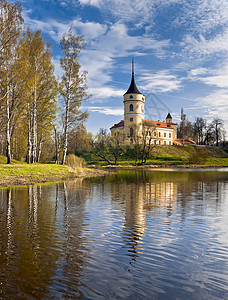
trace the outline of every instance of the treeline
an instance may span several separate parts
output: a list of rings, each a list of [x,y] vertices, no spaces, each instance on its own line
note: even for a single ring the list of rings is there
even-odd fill
[[[62,51],[62,57],[60,61],[62,72],[61,78],[56,78],[54,74],[54,66],[52,60],[51,46],[43,40],[40,30],[33,32],[28,28],[23,30],[22,8],[18,2],[12,3],[5,0],[0,0],[0,126],[0,153],[7,156],[7,163],[11,163],[12,158],[30,163],[50,160],[55,155],[56,161],[64,164],[68,148],[68,143],[73,128],[78,128],[85,131],[83,124],[88,114],[80,111],[81,102],[89,98],[86,82],[86,72],[81,71],[79,56],[85,45],[83,37],[74,35],[72,28],[63,36],[60,42],[60,47]]]
[[[214,118],[210,123],[205,119],[201,117],[196,117],[194,122],[190,122],[184,113],[182,108],[181,115],[181,121],[178,125],[177,132],[177,138],[182,139],[191,139],[197,143],[195,144],[204,145],[214,145],[218,146],[225,147],[226,137],[226,132],[224,128],[224,121],[220,118]]]

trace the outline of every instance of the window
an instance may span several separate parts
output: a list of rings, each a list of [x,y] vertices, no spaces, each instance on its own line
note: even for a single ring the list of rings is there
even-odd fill
[[[139,105],[137,105],[137,110],[139,107]]]
[[[133,118],[130,118],[130,122],[133,122]]]
[[[166,133],[164,133],[164,137],[166,137]]]
[[[171,145],[171,141],[169,141],[169,145]]]
[[[159,139],[159,144],[160,146],[161,142]]]
[[[133,99],[133,96],[131,94],[129,98],[132,99]]]
[[[171,138],[171,133],[169,133],[169,138]]]
[[[156,137],[156,132],[154,132],[154,137]]]
[[[133,104],[130,104],[130,111],[133,111]]]
[[[166,141],[164,141],[164,145],[166,145]]]
[[[159,137],[161,137],[161,132],[159,132]]]
[[[127,105],[125,105],[125,110],[127,110]]]

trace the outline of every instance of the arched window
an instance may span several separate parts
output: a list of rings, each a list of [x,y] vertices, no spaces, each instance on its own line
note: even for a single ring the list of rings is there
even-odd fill
[[[133,104],[130,104],[130,111],[133,111]]]
[[[132,137],[134,133],[134,131],[132,127],[130,129],[130,137]]]
[[[133,97],[131,94],[129,98],[132,99]]]

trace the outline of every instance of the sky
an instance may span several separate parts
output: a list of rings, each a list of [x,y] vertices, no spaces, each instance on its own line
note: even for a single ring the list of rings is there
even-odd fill
[[[89,111],[89,118],[86,124],[87,130],[95,134],[101,128],[108,128],[123,119],[123,95],[128,89],[131,79],[131,61],[133,56],[135,61],[135,78],[138,89],[146,96],[146,119],[159,120],[163,121],[169,111],[172,115],[173,121],[179,123],[182,107],[188,119],[193,122],[196,117],[202,117],[210,121],[216,117],[223,118],[228,137],[228,0],[39,0],[21,0],[25,26],[30,26],[31,30],[41,30],[45,41],[52,44],[53,59],[56,75],[61,75],[59,61],[61,54],[59,42],[63,34],[67,32],[71,25],[77,35],[83,35],[87,45],[85,50],[80,54],[80,62],[83,70],[88,71],[88,88],[93,97],[83,103],[82,109]]]

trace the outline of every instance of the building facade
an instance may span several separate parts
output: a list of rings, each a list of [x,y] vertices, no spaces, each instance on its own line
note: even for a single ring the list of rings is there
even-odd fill
[[[141,136],[146,132],[151,134],[150,142],[154,144],[161,145],[173,145],[176,138],[176,130],[177,124],[173,123],[172,117],[170,113],[168,112],[166,119],[164,122],[159,121],[147,120],[144,119],[144,113],[145,97],[138,89],[135,82],[134,73],[134,65],[132,61],[132,76],[130,85],[127,91],[123,96],[124,112],[124,120],[122,120],[118,123],[113,125],[110,129],[113,136],[119,131],[123,131],[125,138],[126,143],[130,143],[133,142],[133,136]]]

